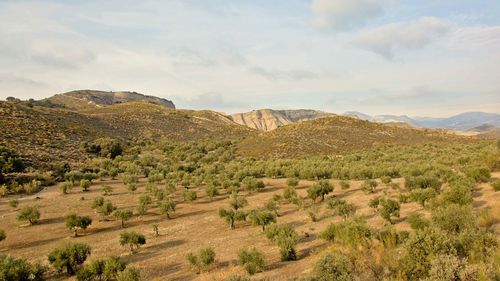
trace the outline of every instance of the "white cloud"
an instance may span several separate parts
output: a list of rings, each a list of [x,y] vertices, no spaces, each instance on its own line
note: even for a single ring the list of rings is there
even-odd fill
[[[315,15],[313,22],[313,26],[319,29],[347,30],[365,24],[370,19],[377,17],[383,13],[382,7],[378,4],[372,1],[366,0],[313,0],[311,7]]]
[[[350,43],[355,46],[378,54],[388,59],[392,59],[397,51],[401,51],[417,49],[424,47],[450,31],[450,24],[440,19],[433,17],[422,17],[415,21],[402,23],[394,23],[385,25],[372,29],[360,32]]]

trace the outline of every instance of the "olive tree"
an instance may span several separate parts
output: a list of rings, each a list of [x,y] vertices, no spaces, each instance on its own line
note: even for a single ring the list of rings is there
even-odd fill
[[[246,213],[242,211],[233,209],[231,207],[230,209],[220,208],[219,211],[219,216],[224,219],[229,225],[231,229],[235,229],[235,225],[234,225],[236,221],[242,221],[246,219]]]
[[[122,210],[116,210],[113,214],[114,217],[121,220],[121,227],[124,228],[125,226],[125,221],[130,220],[128,219],[132,218],[133,214],[132,210],[126,209]]]
[[[91,181],[87,179],[82,179],[80,182],[80,186],[85,192],[89,189],[91,185]]]
[[[31,263],[24,259],[20,259],[10,256],[11,255],[0,254],[0,280],[11,281],[15,281],[20,280],[25,281],[45,281],[44,274],[47,270],[46,267],[38,263]]]
[[[75,214],[71,214],[65,217],[65,223],[67,228],[73,231],[74,237],[78,237],[78,229],[80,229],[84,230],[92,223],[92,219],[88,216],[79,216]]]
[[[333,200],[329,200],[327,206],[334,211],[334,214],[342,217],[344,221],[346,221],[348,217],[353,216],[355,213],[357,209],[356,205],[355,205],[344,200],[333,198],[331,199]]]
[[[257,226],[261,226],[263,233],[265,230],[266,226],[272,223],[276,223],[276,214],[273,212],[266,210],[254,210],[249,213],[249,218],[252,223],[252,225]]]
[[[381,199],[380,202],[380,209],[379,213],[382,218],[386,220],[391,224],[393,223],[392,218],[393,217],[400,217],[400,209],[401,207],[399,202],[391,199]]]
[[[325,180],[322,180],[314,184],[309,188],[307,190],[308,197],[312,199],[314,203],[317,198],[321,197],[321,200],[324,200],[324,197],[328,194],[333,191],[333,186],[329,181]]]
[[[58,271],[66,270],[67,274],[72,275],[78,270],[79,266],[83,264],[91,252],[91,248],[87,244],[81,243],[67,243],[58,247],[50,252],[48,256],[48,260],[51,265]]]
[[[431,199],[437,196],[437,195],[436,191],[432,188],[426,188],[422,189],[418,188],[417,189],[413,189],[410,193],[410,198],[412,201],[417,202],[423,207],[425,207],[425,203]]]
[[[170,218],[170,213],[175,212],[176,205],[174,201],[170,198],[166,198],[160,203],[159,204],[160,213],[166,215],[169,220]]]
[[[21,209],[17,215],[17,219],[20,221],[28,221],[30,225],[37,223],[40,217],[40,212],[37,206],[26,206],[22,208]]]
[[[134,253],[140,246],[145,244],[146,243],[146,239],[144,235],[140,233],[133,231],[129,232],[124,232],[120,234],[119,244],[122,246],[128,245],[131,252],[132,253]]]

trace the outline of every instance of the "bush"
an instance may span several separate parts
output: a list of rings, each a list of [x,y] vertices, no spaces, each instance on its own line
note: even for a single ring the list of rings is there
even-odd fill
[[[61,190],[63,194],[67,194],[69,190],[71,190],[73,187],[73,183],[70,182],[70,181],[67,181],[60,183],[58,186],[60,190]]]
[[[200,273],[202,269],[206,268],[206,267],[215,262],[215,257],[216,255],[214,250],[212,247],[208,247],[200,250],[197,255],[196,255],[192,253],[188,253],[186,257],[191,266],[195,268],[197,273]]]
[[[19,201],[16,199],[13,198],[9,200],[8,203],[9,207],[13,208],[13,209],[17,208]]]
[[[47,269],[46,267],[38,263],[33,264],[24,259],[20,259],[9,256],[8,255],[0,254],[0,280],[11,281],[41,281],[45,280],[43,276]]]
[[[289,202],[291,202],[291,200],[298,197],[298,195],[295,189],[293,188],[286,188],[283,192],[283,198]]]
[[[407,280],[420,280],[428,276],[428,273],[431,267],[431,258],[438,255],[446,255],[448,254],[455,255],[456,253],[453,243],[450,239],[448,234],[436,228],[429,227],[417,231],[412,235],[409,238],[405,243],[403,249],[403,253],[401,261],[402,270]]]
[[[343,181],[340,182],[340,186],[342,190],[349,189],[350,187],[350,185],[348,181],[343,180]]]
[[[288,178],[287,181],[287,185],[290,187],[295,187],[299,184],[299,180],[296,178]]]
[[[297,257],[295,248],[298,241],[298,236],[293,226],[291,225],[278,225],[274,224],[267,228],[266,233],[266,237],[272,241],[277,244],[280,249],[281,260],[284,261],[296,260]]]
[[[103,186],[102,191],[103,191],[103,195],[106,196],[111,195],[113,191],[113,187],[109,186]]]
[[[131,252],[132,253],[139,249],[140,246],[145,244],[146,243],[146,239],[144,235],[134,231],[130,231],[132,232],[121,232],[119,242],[121,246],[128,245]]]
[[[425,228],[429,226],[430,225],[430,221],[425,218],[422,214],[414,212],[415,213],[411,213],[407,218],[407,222],[411,225],[412,229],[417,230]]]
[[[353,272],[354,271],[354,267],[352,263],[346,255],[340,254],[332,254],[328,253],[317,261],[314,266],[311,278],[305,280],[326,281],[330,280],[349,281],[353,281],[355,280]]]
[[[401,209],[399,202],[396,201],[391,199],[382,199],[381,198],[380,203],[381,208],[379,212],[381,217],[386,220],[391,224],[393,223],[392,218],[393,217],[400,217],[400,207]]]
[[[255,248],[248,249],[240,249],[238,252],[237,262],[240,266],[244,267],[247,272],[252,275],[263,270],[265,265],[264,254],[260,251]]]
[[[20,221],[28,221],[30,225],[36,224],[39,220],[40,216],[40,214],[39,210],[37,206],[25,206],[19,211],[17,215],[17,219]]]
[[[91,185],[91,181],[87,179],[82,179],[80,182],[80,186],[83,190],[84,191],[88,191],[88,189],[89,189]]]
[[[197,194],[196,192],[191,190],[185,189],[183,193],[183,197],[186,202],[192,202],[196,200],[197,198]]]
[[[91,262],[78,271],[77,276],[77,281],[102,280],[116,280],[121,272],[123,272],[126,268],[126,263],[121,260],[120,257],[115,256],[111,256],[104,260],[98,259]]]
[[[410,193],[410,199],[415,202],[417,202],[423,207],[425,207],[425,203],[431,199],[436,197],[437,195],[436,191],[432,188],[426,188],[422,189],[413,189]]]
[[[486,182],[491,177],[490,170],[486,167],[471,167],[465,170],[465,174],[469,177],[474,179],[477,182]]]
[[[383,176],[381,177],[380,178],[381,182],[387,185],[387,184],[391,183],[392,180],[391,177],[387,176]]]
[[[361,190],[368,194],[369,193],[373,193],[375,192],[375,188],[379,185],[378,184],[376,181],[372,180],[366,180],[362,183],[361,188]]]
[[[133,267],[126,267],[123,271],[118,273],[117,276],[116,281],[140,281],[141,279],[141,275],[139,270]]]
[[[87,244],[79,243],[68,243],[58,247],[49,253],[48,258],[49,263],[59,272],[65,269],[68,275],[74,275],[78,269],[80,265],[82,265],[90,254],[90,248]]]
[[[495,180],[495,181],[491,183],[491,185],[495,191],[500,191],[500,179],[499,179]]]
[[[332,209],[334,212],[334,214],[342,217],[344,221],[346,221],[348,217],[353,216],[355,213],[357,209],[356,205],[347,202],[347,201],[339,199],[333,198],[331,199],[333,200],[329,200],[328,204],[328,208]]]

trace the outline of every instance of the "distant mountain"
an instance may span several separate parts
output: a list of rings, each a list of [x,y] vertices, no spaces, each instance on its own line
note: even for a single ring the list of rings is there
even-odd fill
[[[500,114],[479,112],[467,112],[445,118],[419,117],[409,117],[405,115],[398,116],[394,115],[380,115],[372,116],[358,112],[347,112],[343,115],[353,115],[363,120],[385,123],[388,122],[405,122],[413,126],[427,128],[443,128],[464,131],[477,127],[485,125],[491,125],[496,127],[500,127]]]
[[[317,119],[318,118],[335,115],[333,114],[315,110],[308,110],[304,109],[294,110],[283,110],[261,109],[243,113],[238,113],[230,115],[230,118],[237,123],[255,129],[262,131],[270,131],[282,126],[292,123]]]
[[[169,100],[153,96],[146,95],[135,92],[125,91],[111,92],[92,90],[79,90],[55,95],[51,97],[35,102],[36,105],[51,107],[62,107],[76,110],[85,109],[89,109],[102,106],[110,105],[132,101],[144,101],[153,103],[170,108],[176,108],[173,102]]]

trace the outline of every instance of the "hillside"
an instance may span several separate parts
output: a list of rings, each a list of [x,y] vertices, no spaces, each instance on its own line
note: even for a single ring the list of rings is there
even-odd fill
[[[230,115],[230,118],[235,122],[242,125],[248,126],[248,127],[262,131],[270,131],[282,126],[292,123],[311,120],[327,116],[334,115],[332,114],[315,110],[307,110],[303,109],[295,110],[283,110],[261,109],[243,113],[238,113]]]
[[[145,95],[135,92],[124,91],[114,92],[110,92],[91,90],[79,90],[55,95],[37,102],[35,104],[42,106],[53,107],[62,107],[75,110],[88,109],[132,101],[145,101],[171,108],[176,108],[172,101],[157,97]]]
[[[250,136],[238,144],[239,153],[246,156],[265,157],[292,157],[308,155],[333,154],[342,154],[348,151],[370,148],[377,145],[390,144],[410,144],[430,142],[437,142],[451,140],[462,140],[463,138],[439,130],[417,129],[380,124],[345,116],[332,116],[305,122],[291,124],[272,131]]]
[[[137,101],[77,111],[58,108],[49,108],[41,106],[30,107],[20,104],[5,102],[0,102],[0,145],[16,150],[24,158],[34,162],[35,167],[47,164],[54,160],[81,161],[84,154],[79,148],[81,141],[92,140],[102,137],[109,137],[130,140],[136,138],[165,138],[174,142],[179,141],[194,141],[202,139],[209,139],[240,138],[252,133],[251,129],[235,124],[225,116],[215,112],[207,111],[174,110],[161,105],[154,104],[147,102]]]

